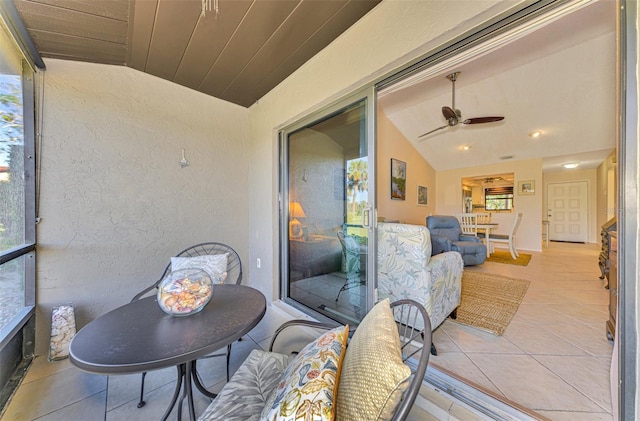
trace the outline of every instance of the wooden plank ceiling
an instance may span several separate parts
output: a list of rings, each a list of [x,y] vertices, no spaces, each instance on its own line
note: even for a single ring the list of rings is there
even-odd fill
[[[40,54],[45,57],[128,66],[216,97],[247,107],[255,102],[326,46],[382,0],[218,0],[218,14],[213,10],[202,13],[202,0],[13,0]]]

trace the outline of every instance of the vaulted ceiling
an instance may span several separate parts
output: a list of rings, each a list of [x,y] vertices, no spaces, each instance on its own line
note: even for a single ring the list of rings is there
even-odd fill
[[[17,9],[40,54],[45,57],[128,66],[233,103],[248,107],[287,77],[377,5],[382,0],[210,0],[211,10],[204,9],[202,0],[14,0]]]
[[[497,49],[462,60],[456,64],[435,66],[380,93],[378,102],[385,114],[431,165],[438,171],[487,165],[503,162],[542,158],[542,172],[563,171],[564,163],[579,163],[579,169],[597,168],[616,146],[616,3],[609,0],[598,0],[534,30],[525,31],[522,37]],[[447,124],[442,112],[442,106],[452,106],[452,84],[445,76],[460,71],[455,88],[455,107],[462,112],[461,123],[464,119],[486,116],[505,116],[504,121],[470,125],[458,124],[421,137],[424,133]],[[534,139],[527,135],[537,129],[543,134]]]

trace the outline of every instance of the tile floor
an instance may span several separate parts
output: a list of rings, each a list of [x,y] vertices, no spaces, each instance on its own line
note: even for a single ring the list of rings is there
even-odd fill
[[[488,262],[483,265],[464,269],[499,274],[532,281],[518,311],[503,336],[498,337],[448,320],[433,334],[439,355],[431,358],[430,362],[460,375],[496,394],[519,404],[553,420],[613,420],[609,376],[613,344],[606,338],[605,323],[608,318],[608,290],[604,289],[598,266],[599,245],[551,242],[541,253],[532,253],[531,263],[525,267]]]
[[[468,379],[499,397],[514,401],[552,420],[612,420],[609,386],[609,369],[612,345],[606,338],[604,324],[607,318],[607,291],[602,287],[597,262],[599,247],[593,244],[581,245],[552,242],[549,248],[535,254],[527,267],[490,263],[468,269],[502,274],[531,281],[531,285],[519,310],[504,335],[500,338],[447,320],[433,335],[440,355],[431,357],[432,363]],[[140,375],[109,376],[90,375],[77,370],[68,360],[50,363],[43,357],[37,357],[1,418],[5,420],[71,420],[155,420],[160,419],[172,394],[176,375],[174,368],[150,372],[147,377],[146,406],[140,409],[136,407]],[[480,420],[488,418],[426,383],[409,419],[414,420]],[[236,369],[252,349],[259,347],[266,348],[276,327],[291,316],[273,305],[261,323],[232,348],[232,370]],[[224,358],[212,358],[199,365],[205,385],[215,392],[224,385]],[[209,402],[196,393],[196,411],[201,412]],[[169,419],[177,419],[175,408]]]

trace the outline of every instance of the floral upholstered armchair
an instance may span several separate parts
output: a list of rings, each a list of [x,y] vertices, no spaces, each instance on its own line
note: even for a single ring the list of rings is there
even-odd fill
[[[459,252],[447,252],[431,256],[431,240],[429,230],[424,226],[388,223],[379,223],[378,228],[378,251],[377,255],[378,271],[378,289],[380,300],[387,297],[391,300],[408,299],[416,300],[425,307],[430,319],[432,329],[437,328],[460,304],[463,261]]]

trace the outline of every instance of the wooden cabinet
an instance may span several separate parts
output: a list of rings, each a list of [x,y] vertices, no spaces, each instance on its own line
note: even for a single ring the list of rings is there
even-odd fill
[[[610,232],[609,245],[609,251],[608,255],[609,265],[607,273],[609,292],[609,319],[606,324],[606,332],[608,339],[613,340],[615,337],[615,328],[617,320],[618,297],[617,274],[618,252],[618,245],[617,232],[615,231]]]

